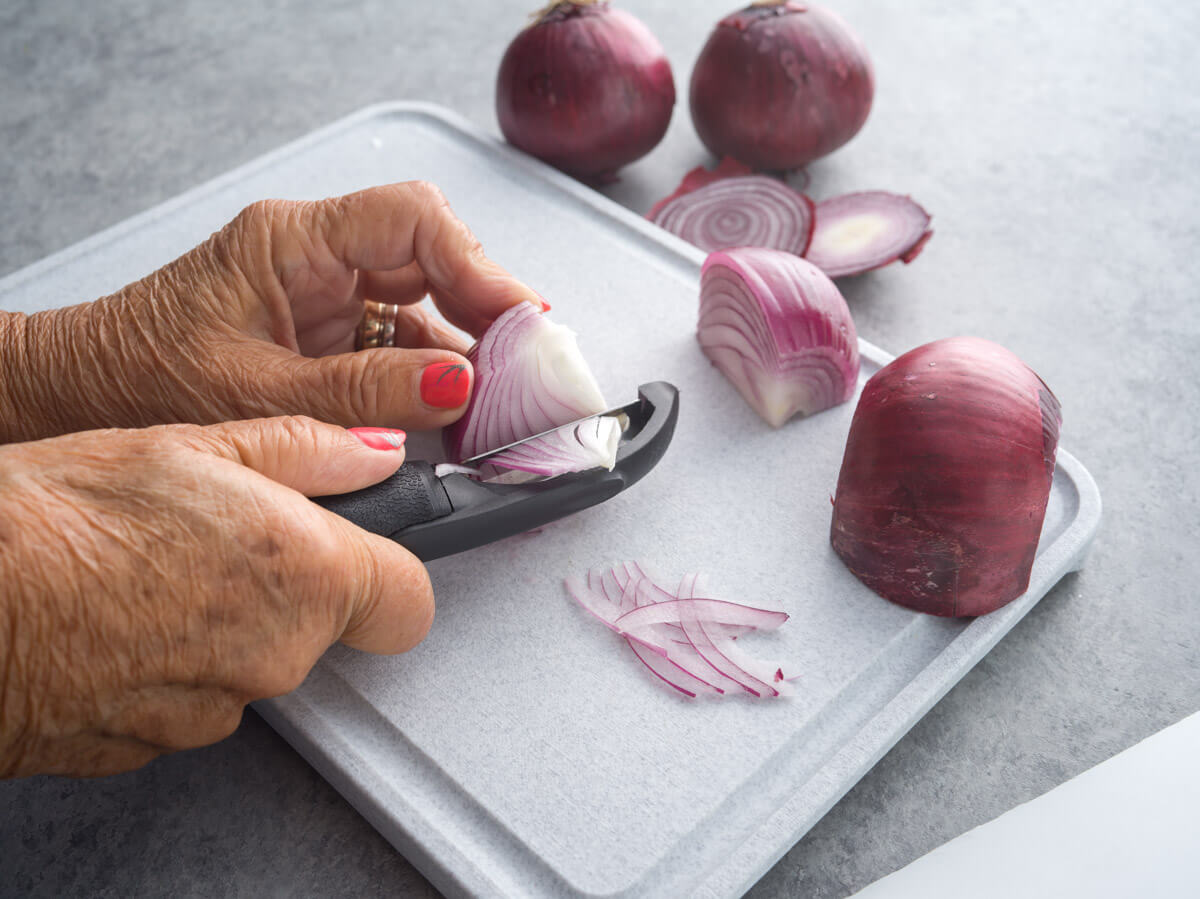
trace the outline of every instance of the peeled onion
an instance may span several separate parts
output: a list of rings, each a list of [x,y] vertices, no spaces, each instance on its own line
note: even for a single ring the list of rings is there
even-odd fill
[[[1043,381],[1020,358],[995,343],[972,336],[937,340],[902,355],[874,375],[865,386],[852,420],[834,500],[830,542],[852,573],[876,593],[903,606],[942,616],[976,616],[995,610],[1023,594],[1028,585],[1052,483],[1061,417],[1060,403]]]
[[[571,0],[552,4],[537,14],[536,20],[513,39],[502,59],[496,86],[496,107],[501,131],[511,144],[578,178],[610,180],[617,169],[645,155],[659,143],[667,130],[676,98],[671,68],[660,43],[642,22],[626,12],[595,0]]]
[[[702,141],[717,156],[732,156],[753,168],[768,170],[786,170],[800,167],[845,145],[862,127],[872,106],[874,84],[873,69],[862,42],[839,16],[825,8],[786,0],[758,2],[719,21],[699,56],[691,77],[690,98],[692,120]]]
[[[495,321],[466,355],[474,367],[474,391],[463,417],[443,430],[443,445],[450,462],[459,462],[608,409],[594,376],[580,352],[573,331],[551,321],[527,302],[511,307]],[[547,475],[595,467],[614,467],[619,432],[614,436],[611,430],[595,434],[556,435],[543,445],[539,459],[538,447],[528,445],[513,451],[508,467]],[[489,461],[499,465],[504,459],[497,457]]]
[[[810,262],[785,252],[763,248],[743,247],[711,253],[702,267],[698,339],[705,353],[764,420],[776,428],[796,414],[809,415],[845,401],[853,395],[860,367],[856,329],[844,299],[832,281]]]

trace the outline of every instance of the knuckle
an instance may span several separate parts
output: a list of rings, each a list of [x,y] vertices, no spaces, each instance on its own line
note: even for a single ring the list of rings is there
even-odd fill
[[[444,207],[449,205],[448,201],[441,189],[431,182],[422,180],[410,181],[405,185],[418,200],[425,205],[436,207]]]

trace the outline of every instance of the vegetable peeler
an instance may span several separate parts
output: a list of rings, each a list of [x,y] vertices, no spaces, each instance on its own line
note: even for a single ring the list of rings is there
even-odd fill
[[[460,472],[438,476],[434,465],[424,461],[405,462],[397,472],[382,482],[352,493],[312,498],[314,502],[365,529],[398,542],[424,562],[454,554],[529,530],[605,501],[640,480],[660,460],[673,435],[678,415],[678,389],[665,381],[641,384],[636,401],[562,426],[568,428],[597,417],[625,416],[613,470],[597,468],[519,484],[482,482]],[[475,465],[514,445],[508,445],[468,461]],[[537,439],[542,433],[519,443]]]

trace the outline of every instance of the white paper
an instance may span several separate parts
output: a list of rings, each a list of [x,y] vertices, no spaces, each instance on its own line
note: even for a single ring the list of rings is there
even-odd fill
[[[854,895],[854,899],[936,899],[1040,897],[1104,899],[1200,897],[1200,716],[1198,712],[1050,791],[957,838]]]

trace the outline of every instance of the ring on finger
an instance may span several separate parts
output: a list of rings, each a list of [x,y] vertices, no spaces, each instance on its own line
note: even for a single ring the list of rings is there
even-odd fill
[[[395,347],[395,322],[401,307],[397,304],[381,303],[366,299],[363,314],[357,329],[355,348],[359,350],[381,347]]]

